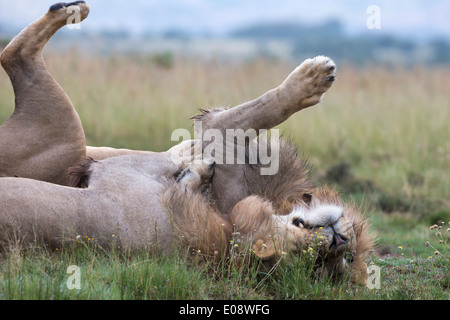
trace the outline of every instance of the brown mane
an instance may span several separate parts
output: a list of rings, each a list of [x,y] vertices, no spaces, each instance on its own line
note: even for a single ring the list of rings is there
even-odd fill
[[[309,180],[309,175],[310,171],[307,159],[299,157],[297,149],[294,143],[288,141],[281,137],[279,140],[279,150],[275,151],[280,153],[279,162],[279,168],[277,174],[273,175],[262,175],[258,174],[252,177],[246,177],[246,183],[249,194],[260,196],[270,201],[277,214],[286,214],[291,211],[294,205],[304,200],[303,197],[304,194],[310,194],[314,191],[315,187]]]

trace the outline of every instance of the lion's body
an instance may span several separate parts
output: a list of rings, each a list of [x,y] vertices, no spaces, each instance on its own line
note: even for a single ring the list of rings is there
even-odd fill
[[[0,180],[1,197],[0,226],[8,230],[0,232],[0,240],[4,244],[11,240],[11,234],[22,243],[29,243],[55,247],[60,247],[75,240],[77,236],[93,238],[104,248],[119,243],[122,249],[131,251],[144,250],[170,253],[174,243],[179,250],[180,243],[210,255],[215,252],[225,255],[234,231],[239,231],[241,240],[250,247],[254,247],[257,255],[264,259],[276,259],[282,251],[293,252],[316,245],[318,226],[322,225],[323,242],[321,246],[329,269],[342,272],[344,267],[344,253],[348,251],[353,254],[354,263],[363,264],[363,259],[372,245],[372,239],[368,231],[368,222],[355,208],[343,205],[336,193],[328,189],[314,189],[307,180],[308,173],[305,163],[293,154],[294,148],[281,140],[282,159],[280,168],[282,180],[258,175],[261,179],[247,180],[249,195],[243,195],[243,199],[234,204],[231,214],[227,217],[221,214],[205,195],[195,189],[195,181],[190,180],[185,184],[173,178],[180,169],[172,161],[169,153],[157,153],[146,155],[128,155],[115,157],[100,161],[92,161],[83,174],[87,175],[85,188],[74,188],[23,178],[4,178]],[[334,231],[347,240],[346,245],[335,250],[330,250]],[[294,217],[300,217],[314,228],[298,226],[293,223]],[[312,196],[311,203],[306,203],[302,196],[306,193]],[[294,174],[286,175],[293,168],[299,169]],[[265,181],[270,188],[260,188]],[[286,209],[286,203],[290,203],[290,208]]]
[[[100,162],[94,162],[91,166],[91,176],[89,180],[89,188],[74,188],[23,178],[5,178],[0,181],[1,196],[0,225],[10,230],[16,230],[15,234],[22,242],[31,242],[38,238],[42,244],[60,247],[63,240],[73,240],[77,234],[96,239],[106,246],[114,233],[123,242],[124,247],[132,249],[155,246],[157,241],[159,246],[166,248],[171,244],[168,235],[169,222],[160,203],[160,196],[165,183],[177,170],[167,154],[154,154],[136,159],[135,155],[116,157]],[[168,164],[165,169],[161,164]]]
[[[13,85],[15,96],[15,112],[0,128],[0,177],[12,177],[16,176],[29,178],[61,184],[66,184],[65,170],[69,166],[74,165],[86,158],[85,137],[81,122],[68,96],[48,72],[42,57],[42,50],[53,34],[66,24],[66,20],[70,15],[65,10],[55,11],[49,10],[45,15],[30,25],[12,40],[10,44],[1,53],[0,60],[1,64],[7,73]],[[89,9],[86,5],[80,4],[80,14],[82,19],[87,17]]]
[[[68,7],[78,7],[82,20],[87,17],[90,8],[82,1],[55,4],[44,16],[26,28],[5,48],[0,57],[0,61],[12,82],[16,98],[16,107],[13,115],[0,129],[0,239],[5,247],[13,238],[23,244],[42,244],[57,247],[80,236],[93,238],[105,248],[112,244],[112,235],[124,250],[158,249],[167,252],[175,244],[184,244],[207,253],[226,254],[230,239],[237,228],[241,231],[242,241],[247,242],[261,259],[268,260],[278,256],[283,248],[294,252],[315,242],[320,229],[323,239],[320,249],[328,271],[342,271],[344,253],[351,252],[354,261],[352,265],[357,278],[364,278],[365,272],[363,259],[372,244],[367,221],[356,208],[343,205],[336,193],[327,188],[318,189],[309,182],[307,164],[297,157],[296,149],[281,140],[279,152],[279,169],[275,175],[263,176],[261,163],[227,164],[227,154],[215,166],[208,160],[196,164],[191,155],[176,165],[171,156],[193,147],[189,140],[165,152],[159,153],[121,149],[86,147],[84,134],[80,120],[67,95],[47,71],[42,56],[44,46],[57,30],[68,23]],[[228,130],[251,130],[270,129],[286,120],[294,113],[318,103],[335,79],[335,65],[331,59],[320,56],[313,59],[307,59],[294,70],[282,84],[253,100],[229,109],[215,109],[194,118],[203,123],[201,135],[210,129],[223,134]],[[222,148],[222,141],[203,141],[200,150]],[[205,197],[203,190],[210,183],[210,198]],[[94,159],[82,162],[87,156]]]

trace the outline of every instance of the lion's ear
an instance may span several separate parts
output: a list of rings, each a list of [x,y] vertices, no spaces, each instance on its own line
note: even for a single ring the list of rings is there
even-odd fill
[[[274,244],[272,239],[268,239],[268,241],[265,241],[261,239],[258,239],[253,245],[252,249],[258,257],[262,259],[266,259],[271,257],[275,255],[276,252]]]

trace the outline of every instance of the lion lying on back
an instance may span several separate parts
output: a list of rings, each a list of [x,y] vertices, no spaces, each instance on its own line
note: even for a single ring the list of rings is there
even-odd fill
[[[0,129],[0,187],[0,241],[3,248],[12,240],[33,244],[37,242],[50,247],[59,247],[81,235],[93,236],[105,249],[110,243],[112,233],[117,236],[124,250],[158,249],[168,253],[174,246],[185,245],[209,255],[229,253],[230,240],[238,234],[241,242],[251,247],[257,256],[270,265],[284,253],[295,255],[312,246],[317,247],[320,261],[328,272],[343,272],[350,269],[354,281],[364,281],[366,274],[364,259],[374,242],[368,230],[368,222],[356,207],[343,204],[335,192],[327,188],[315,188],[309,181],[305,162],[298,158],[295,148],[281,140],[279,144],[279,171],[274,175],[261,175],[262,164],[215,163],[208,159],[198,162],[188,156],[180,165],[172,161],[173,155],[192,148],[192,143],[187,141],[165,152],[159,153],[121,149],[86,147],[80,120],[67,95],[48,72],[41,55],[44,46],[54,33],[69,21],[67,8],[77,7],[83,20],[88,16],[89,8],[83,1],[54,4],[47,13],[22,31],[2,52],[0,60],[13,85],[16,98],[15,113]],[[318,103],[335,79],[335,65],[331,59],[321,56],[303,61],[280,85],[255,99],[230,109],[214,109],[194,118],[203,123],[203,133],[212,128],[221,134],[228,130],[271,129],[299,111]],[[211,147],[223,147],[220,142],[204,142],[199,146],[202,152]],[[69,178],[65,175],[69,166]]]
[[[41,243],[54,248],[70,243],[79,235],[93,237],[102,247],[107,248],[111,243],[111,235],[116,234],[116,242],[125,250],[161,250],[166,253],[182,244],[212,256],[219,253],[222,257],[229,252],[230,241],[239,233],[239,240],[248,247],[253,249],[256,255],[270,265],[276,262],[283,253],[298,255],[309,247],[317,248],[326,271],[342,273],[347,269],[352,270],[352,280],[360,282],[365,280],[366,267],[363,261],[373,244],[368,228],[368,222],[355,207],[343,204],[336,193],[327,188],[318,189],[310,185],[305,162],[298,158],[294,147],[281,141],[281,150],[284,159],[280,164],[279,175],[267,176],[262,180],[248,185],[251,195],[238,202],[228,216],[223,215],[213,206],[203,191],[213,177],[215,163],[205,160],[199,164],[192,162],[183,167],[175,166],[166,153],[151,155],[127,155],[99,161],[91,161],[71,170],[74,181],[84,181],[86,188],[70,188],[29,179],[3,178],[0,182],[2,206],[0,212],[1,240],[6,241],[13,236],[21,242]],[[182,179],[175,178],[184,170]],[[289,190],[281,194],[277,194],[277,190]],[[290,209],[286,213],[288,202]]]

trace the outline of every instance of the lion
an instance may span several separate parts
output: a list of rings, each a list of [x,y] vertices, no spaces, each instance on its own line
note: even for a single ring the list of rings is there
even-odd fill
[[[364,259],[374,243],[367,218],[354,206],[343,204],[334,190],[312,186],[308,176],[307,163],[299,158],[294,146],[282,139],[269,147],[279,152],[279,171],[273,175],[262,175],[263,164],[217,162],[207,158],[196,159],[191,150],[199,145],[202,152],[211,147],[224,147],[220,141],[185,141],[165,152],[156,152],[87,146],[79,117],[65,92],[47,71],[42,55],[43,48],[56,31],[67,23],[73,8],[79,10],[82,20],[88,16],[89,8],[84,1],[54,4],[45,15],[24,29],[2,52],[0,61],[11,80],[16,98],[15,112],[0,128],[0,215],[0,239],[4,248],[12,238],[28,244],[40,243],[51,248],[57,248],[81,235],[93,237],[106,249],[111,243],[111,235],[117,235],[123,250],[135,251],[145,249],[171,253],[171,248],[185,245],[207,253],[227,254],[231,239],[238,229],[242,241],[248,243],[258,257],[269,264],[277,260],[283,251],[293,255],[319,241],[320,256],[328,271],[341,273],[349,269],[355,282],[362,282],[366,274]],[[229,109],[219,108],[204,111],[193,119],[202,123],[202,134],[211,129],[224,133],[228,130],[271,129],[299,111],[317,104],[336,79],[336,66],[329,57],[320,56],[304,61],[277,87],[250,101]],[[173,154],[187,154],[179,164],[173,161]],[[249,148],[255,141],[245,141],[244,147]]]
[[[328,187],[318,188],[310,183],[307,161],[298,157],[297,147],[281,138],[279,152],[283,155],[278,174],[265,176],[260,175],[258,179],[246,179],[247,193],[234,206],[229,216],[221,214],[217,206],[209,204],[204,195],[194,192],[186,200],[185,191],[179,188],[168,188],[163,192],[162,203],[172,220],[174,233],[179,240],[207,255],[218,253],[226,254],[229,250],[230,240],[237,241],[252,249],[269,270],[284,255],[300,256],[303,251],[312,248],[318,251],[317,266],[322,266],[325,274],[343,274],[347,271],[351,271],[351,280],[356,283],[365,284],[368,269],[364,261],[373,247],[375,235],[370,231],[368,218],[355,205],[342,203],[337,192]]]
[[[0,177],[19,177],[35,179],[64,185],[68,185],[66,170],[89,157],[98,160],[102,160],[111,157],[130,154],[151,154],[151,151],[86,146],[85,134],[79,117],[70,99],[46,68],[42,53],[45,46],[53,35],[64,25],[72,23],[73,12],[80,12],[80,22],[88,17],[90,8],[83,0],[69,3],[58,3],[51,6],[47,13],[27,27],[9,43],[0,56],[0,62],[10,79],[13,86],[15,97],[15,109],[13,114],[0,128]],[[323,93],[329,89],[334,79],[334,62],[330,59],[323,56],[315,59],[309,59],[302,64],[286,80],[283,84],[253,100],[227,110],[216,110],[204,116],[204,129],[213,128],[221,131],[237,128],[270,129],[288,119],[293,113],[318,103]],[[222,177],[222,168],[217,175]]]
[[[70,99],[61,87],[54,79],[48,71],[42,56],[43,49],[52,36],[65,25],[72,22],[73,12],[79,12],[81,22],[89,15],[89,8],[84,1],[76,1],[71,3],[59,3],[51,6],[47,13],[27,27],[9,43],[0,56],[0,62],[10,79],[13,86],[15,97],[15,109],[13,114],[0,128],[0,177],[22,177],[40,180],[64,185],[68,183],[66,173],[68,167],[76,165],[87,157],[102,159],[113,156],[134,153],[149,153],[144,151],[135,151],[125,149],[101,148],[86,148],[85,134],[79,117]]]
[[[129,252],[145,250],[170,254],[174,248],[192,248],[206,255],[225,257],[230,251],[230,242],[238,232],[240,243],[253,249],[255,255],[261,259],[268,268],[274,265],[284,253],[295,256],[308,248],[316,246],[326,273],[341,274],[350,271],[353,282],[364,283],[367,269],[364,261],[373,244],[368,221],[355,206],[342,204],[337,193],[328,188],[315,188],[308,184],[305,162],[298,158],[294,146],[282,141],[280,150],[292,160],[284,162],[280,168],[282,178],[268,175],[268,184],[262,187],[257,180],[248,185],[250,194],[236,204],[229,215],[223,215],[211,201],[205,191],[214,175],[215,163],[208,159],[179,166],[173,164],[168,153],[158,153],[146,155],[126,155],[98,161],[90,159],[71,171],[75,181],[83,181],[84,188],[69,187],[36,180],[21,178],[0,178],[1,201],[0,214],[0,241],[5,248],[12,239],[23,244],[40,244],[52,249],[65,247],[77,238],[86,236],[96,239],[96,243],[104,248],[110,247],[112,243]],[[292,194],[280,195],[276,192],[284,188],[292,190]],[[282,214],[287,209],[286,200],[290,205],[290,212]]]

